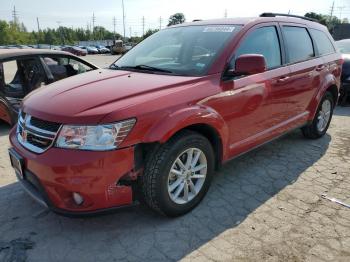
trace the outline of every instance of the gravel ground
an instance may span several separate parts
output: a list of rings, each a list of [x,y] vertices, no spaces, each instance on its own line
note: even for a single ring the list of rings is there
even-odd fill
[[[330,128],[326,136],[318,140],[305,140],[298,130],[228,163],[218,172],[207,195],[203,201],[194,211],[180,218],[170,219],[158,216],[143,206],[139,206],[109,215],[90,218],[73,219],[59,216],[44,210],[23,192],[10,167],[7,151],[9,127],[0,123],[0,261],[84,261],[156,261],[173,260],[204,261],[208,260],[221,261],[350,261],[350,209],[322,198],[321,194],[325,193],[350,204],[350,108],[337,108]],[[87,60],[99,59],[94,56],[88,56]]]

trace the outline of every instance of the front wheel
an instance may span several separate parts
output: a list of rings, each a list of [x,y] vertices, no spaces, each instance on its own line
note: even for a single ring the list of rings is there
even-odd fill
[[[162,214],[169,216],[177,216],[185,214],[194,208],[202,199],[208,190],[214,170],[214,153],[210,141],[198,133],[186,130],[176,135],[166,143],[157,148],[147,159],[143,176],[141,178],[141,188],[143,198],[148,206]]]
[[[330,92],[326,92],[318,108],[315,116],[311,124],[308,125],[302,128],[303,135],[307,138],[314,139],[320,138],[320,137],[324,136],[327,131],[331,121],[333,113],[334,105],[334,101],[333,96]]]

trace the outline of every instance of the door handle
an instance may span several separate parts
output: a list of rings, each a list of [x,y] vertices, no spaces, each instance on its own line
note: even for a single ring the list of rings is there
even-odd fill
[[[325,65],[321,65],[316,67],[316,71],[321,71],[327,67]]]
[[[278,83],[282,83],[285,82],[291,78],[288,76],[283,76],[281,77],[277,80]]]

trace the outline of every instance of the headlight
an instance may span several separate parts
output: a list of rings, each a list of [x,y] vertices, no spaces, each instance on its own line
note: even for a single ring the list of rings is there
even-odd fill
[[[85,150],[102,151],[111,150],[117,148],[121,144],[133,127],[137,119],[130,119],[128,120],[112,124],[92,126],[63,125],[57,138],[56,143],[56,147],[62,148],[75,149]]]

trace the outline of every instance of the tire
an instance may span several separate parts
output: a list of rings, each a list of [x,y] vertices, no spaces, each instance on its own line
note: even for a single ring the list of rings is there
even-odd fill
[[[321,101],[318,108],[312,123],[302,128],[302,132],[305,137],[311,139],[316,139],[320,138],[325,135],[329,127],[332,118],[334,106],[334,99],[332,93],[331,93],[327,91]],[[322,113],[324,117],[324,113],[322,109],[326,104],[330,105],[329,112],[329,117],[327,117],[326,122],[322,116]],[[320,118],[322,118],[324,122],[321,129],[320,127]]]
[[[208,191],[214,172],[215,160],[213,148],[207,138],[193,131],[185,130],[177,134],[166,143],[155,148],[146,160],[144,172],[140,179],[140,183],[142,200],[152,209],[161,214],[171,217],[180,216],[190,211],[197,205],[198,205]],[[192,168],[192,171],[201,167],[202,169],[193,173],[189,171],[180,171],[186,169],[181,169],[178,160],[181,156],[181,162],[187,166],[188,155],[192,155],[191,162],[195,162],[197,153],[199,155],[198,160],[195,164],[199,164]],[[176,198],[176,192],[181,189],[182,185],[184,185],[182,193]],[[187,191],[187,201],[185,192],[186,185],[189,185]],[[205,170],[204,166],[205,160],[207,165]],[[207,171],[203,179],[204,171]],[[180,185],[175,187],[176,183]],[[173,191],[170,190],[174,187]]]

